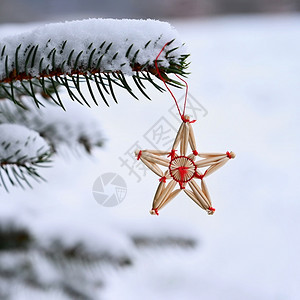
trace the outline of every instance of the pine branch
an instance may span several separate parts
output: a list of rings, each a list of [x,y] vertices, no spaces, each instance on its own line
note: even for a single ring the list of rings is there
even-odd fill
[[[1,133],[0,140],[0,187],[4,187],[7,192],[9,185],[14,186],[19,186],[23,188],[25,184],[32,188],[29,178],[39,181],[44,181],[43,177],[39,175],[37,168],[44,167],[50,162],[50,157],[52,153],[47,143],[39,135],[39,134],[20,125],[2,124],[0,126]]]
[[[125,74],[134,78],[132,83],[143,96],[150,98],[146,91],[145,82],[149,82],[157,89],[163,93],[164,89],[154,80],[159,78],[154,63],[157,55],[167,41],[168,45],[157,62],[161,74],[167,83],[176,87],[182,87],[181,83],[169,77],[170,74],[187,75],[186,70],[188,66],[187,59],[189,55],[184,53],[184,48],[176,37],[176,32],[166,23],[156,21],[118,20],[87,20],[61,24],[54,24],[46,26],[29,33],[18,36],[9,37],[0,41],[0,98],[6,98],[11,100],[16,104],[22,106],[22,102],[18,99],[23,95],[30,96],[38,107],[41,105],[35,95],[41,93],[58,105],[64,108],[58,90],[61,86],[66,90],[72,100],[90,106],[82,91],[83,83],[87,86],[90,95],[97,106],[99,96],[108,105],[107,98],[113,98],[116,103],[117,99],[114,91],[115,87],[123,88],[136,98],[133,89],[125,78]],[[92,28],[97,29],[97,32],[90,32]],[[124,26],[124,35],[120,34]],[[74,32],[78,32],[78,36],[74,37]],[[136,28],[140,26],[140,32]]]
[[[104,139],[100,128],[99,119],[93,116],[90,111],[71,103],[67,103],[67,111],[63,111],[55,105],[53,105],[47,101],[39,98],[39,100],[43,107],[42,109],[37,109],[35,105],[30,103],[26,103],[26,110],[20,107],[7,100],[0,102],[0,123],[20,124],[37,132],[47,141],[53,152],[61,152],[66,147],[70,150],[83,150],[89,154],[90,154],[95,147],[100,147],[104,144]]]
[[[83,122],[82,113],[73,115],[73,119],[62,117],[51,103],[66,109],[59,91],[63,88],[72,100],[86,106],[90,106],[92,101],[96,106],[101,98],[107,106],[111,98],[117,103],[117,90],[121,88],[127,91],[132,97],[138,99],[140,94],[150,99],[147,92],[147,83],[161,92],[165,91],[161,82],[161,76],[167,84],[181,88],[182,84],[169,76],[173,74],[186,76],[187,62],[188,55],[173,28],[167,23],[149,20],[95,20],[88,20],[46,25],[30,32],[0,40],[0,147],[0,185],[7,190],[9,185],[18,186],[31,185],[28,179],[43,180],[38,173],[38,168],[48,163],[51,155],[63,145],[67,145],[71,149],[76,149],[76,145],[81,145],[89,154],[93,147],[102,146],[103,138],[95,125],[89,117]],[[35,108],[45,107],[48,114],[44,114]],[[167,45],[157,61],[156,56],[167,43]],[[11,101],[6,110],[7,99]],[[86,91],[92,100],[86,98]],[[160,76],[155,66],[156,61]],[[37,148],[37,144],[44,147]],[[30,97],[33,101],[27,102]]]

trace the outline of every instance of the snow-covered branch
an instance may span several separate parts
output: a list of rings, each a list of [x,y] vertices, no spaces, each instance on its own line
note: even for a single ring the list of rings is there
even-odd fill
[[[25,110],[15,105],[9,101],[4,101],[0,102],[0,124],[3,123],[19,124],[38,132],[48,143],[50,145],[53,152],[58,152],[65,146],[71,150],[84,150],[89,154],[95,147],[99,147],[103,145],[104,141],[103,135],[100,128],[99,119],[95,117],[85,108],[68,102],[67,111],[63,111],[58,107],[51,104],[47,101],[40,99],[39,100],[44,107],[41,109],[37,109],[33,104],[27,103]]]
[[[33,179],[38,180],[43,179],[37,172],[37,168],[48,162],[51,152],[49,145],[47,143],[38,133],[23,126],[15,124],[1,124],[0,129],[1,133],[0,138],[0,186],[2,186],[8,191],[8,184],[15,185],[19,185],[23,187],[22,181],[23,182],[30,186],[27,176],[31,176]]]
[[[57,91],[57,86],[64,86],[73,100],[82,101],[89,105],[81,91],[81,80],[87,83],[87,87],[94,102],[98,103],[96,94],[92,86],[91,81],[96,83],[97,92],[107,105],[106,94],[117,100],[112,86],[122,87],[135,97],[131,88],[124,75],[128,75],[132,77],[136,86],[143,95],[147,97],[144,82],[151,82],[153,86],[163,92],[163,88],[153,81],[157,73],[154,63],[158,54],[166,43],[169,43],[157,62],[159,71],[168,83],[180,87],[180,83],[168,77],[166,73],[171,73],[184,75],[188,65],[186,61],[188,55],[185,48],[179,38],[177,33],[168,23],[152,20],[136,20],[91,19],[87,20],[45,25],[32,31],[0,40],[0,94],[11,100],[16,101],[15,95],[19,93],[34,97],[37,89],[42,90],[44,94],[50,97],[59,105],[64,107]],[[70,87],[75,87],[76,92]]]

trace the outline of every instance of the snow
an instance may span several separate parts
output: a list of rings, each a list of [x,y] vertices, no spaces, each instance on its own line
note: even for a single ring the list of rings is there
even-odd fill
[[[80,58],[78,64],[82,69],[90,71],[88,65],[92,52],[94,51],[91,62],[91,66],[96,67],[100,57],[104,54],[100,67],[100,71],[121,71],[126,74],[133,74],[130,63],[139,49],[135,62],[141,65],[146,64],[148,60],[152,66],[156,57],[164,45],[174,39],[175,40],[167,50],[178,47],[178,49],[172,52],[173,60],[176,62],[182,54],[187,54],[183,46],[175,29],[169,23],[153,20],[136,20],[124,19],[120,20],[108,19],[90,19],[86,20],[50,24],[39,27],[32,31],[13,36],[7,36],[0,40],[0,51],[5,47],[3,55],[0,59],[0,80],[6,77],[6,57],[8,57],[8,74],[16,67],[15,57],[16,49],[21,45],[18,51],[18,59],[19,73],[25,72],[25,66],[29,51],[38,45],[37,51],[33,66],[27,63],[27,73],[35,77],[39,74],[40,68],[43,70],[51,70],[63,66],[64,72],[70,72],[76,63],[76,59],[80,53]],[[170,60],[162,56],[160,64],[163,66],[169,66]],[[69,55],[74,49],[74,53],[68,66]],[[132,43],[133,45],[128,55],[127,52]],[[32,53],[29,62],[34,58]],[[44,60],[40,66],[41,57]],[[55,55],[55,60],[53,63],[53,55]],[[150,41],[146,48],[145,46]]]
[[[27,128],[27,127],[15,124],[1,124],[0,127],[1,134],[0,139],[0,160],[8,163],[11,162],[21,161],[37,160],[38,157],[50,151],[49,147],[45,140],[36,132]]]
[[[105,280],[104,290],[99,292],[99,299],[178,299],[230,299],[297,300],[300,296],[299,288],[300,268],[299,259],[300,245],[298,212],[300,208],[299,199],[298,169],[300,144],[298,136],[299,120],[300,21],[299,15],[289,16],[277,16],[270,17],[260,16],[217,18],[202,21],[196,20],[173,23],[188,46],[191,53],[191,74],[188,80],[191,94],[207,109],[208,115],[193,124],[199,151],[204,152],[233,150],[237,154],[236,158],[208,179],[207,183],[216,212],[213,216],[208,216],[186,197],[179,197],[162,210],[159,217],[148,215],[153,195],[157,186],[157,177],[149,173],[139,182],[129,171],[119,160],[137,139],[145,148],[152,148],[143,137],[146,131],[163,115],[176,129],[180,123],[168,113],[173,104],[171,97],[151,90],[152,103],[146,100],[137,102],[124,92],[119,104],[108,108],[104,106],[90,111],[100,119],[106,135],[110,138],[105,149],[97,151],[93,159],[83,158],[69,162],[59,159],[53,169],[46,170],[42,175],[48,179],[48,184],[36,184],[33,191],[12,190],[10,194],[0,191],[1,221],[12,220],[28,225],[38,238],[45,232],[45,238],[57,235],[69,244],[82,240],[93,250],[105,249],[105,234],[101,237],[101,229],[106,230],[115,238],[109,239],[107,247],[118,253],[133,253],[134,264],[128,268],[102,270]],[[98,205],[92,196],[92,187],[96,177],[106,172],[116,172],[126,179],[128,189],[126,198],[119,206],[109,209]],[[158,235],[189,236],[198,241],[198,248],[187,250],[161,247],[137,250],[131,243],[129,236],[144,233],[149,237]],[[65,299],[64,295],[51,290],[46,295],[26,287],[23,295],[18,289],[15,299]],[[180,97],[183,93],[177,91],[176,95]],[[96,237],[96,246],[91,246]]]
[[[209,265],[197,252],[191,251],[184,251],[175,248],[153,253],[147,251],[140,254],[137,259],[137,265],[134,271],[129,269],[119,276],[115,275],[110,281],[111,285],[104,290],[104,299],[142,299],[149,300],[156,299],[160,300],[167,299],[207,299],[212,300],[227,299],[238,300],[243,299],[247,300],[260,299],[266,299],[263,292],[255,290],[248,290],[236,283],[232,282],[230,278],[223,278],[218,274],[212,274],[213,265]]]
[[[0,110],[6,112],[0,116],[0,122],[3,123],[12,123],[11,122],[23,125],[41,134],[54,147],[56,152],[64,153],[66,149],[70,149],[74,152],[83,153],[79,143],[82,138],[88,141],[92,148],[96,145],[103,142],[104,138],[101,129],[99,118],[90,114],[90,111],[87,107],[81,106],[76,103],[66,100],[65,107],[66,111],[64,111],[59,107],[48,102],[42,99],[38,99],[43,105],[39,110],[33,102],[27,102],[25,106],[29,109],[25,112],[10,101],[6,101],[6,103],[0,103]]]
[[[57,208],[58,202],[54,205],[49,204],[45,206],[38,206],[29,210],[24,203],[17,201],[15,203],[7,204],[5,208],[0,213],[0,225],[12,224],[18,228],[23,228],[30,232],[39,245],[46,249],[50,249],[53,243],[57,242],[62,246],[67,249],[83,244],[86,253],[94,256],[108,254],[114,257],[130,256],[135,252],[131,241],[111,226],[109,226],[110,221],[103,217],[100,229],[97,222],[99,218],[99,214],[90,210],[86,210],[83,206],[77,206],[73,207],[62,203]],[[87,220],[86,215],[82,215],[83,210],[87,212],[89,216]],[[15,214],[19,211],[20,217],[15,220]],[[53,216],[53,209],[56,211],[55,216]]]

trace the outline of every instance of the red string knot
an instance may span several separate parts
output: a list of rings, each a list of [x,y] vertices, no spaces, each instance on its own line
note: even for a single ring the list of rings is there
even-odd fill
[[[215,208],[211,207],[209,207],[208,210],[208,214],[210,214],[210,215],[214,214],[215,210]]]
[[[227,151],[226,154],[229,159],[234,159],[235,158],[235,154],[236,153],[232,152]]]
[[[181,189],[185,189],[185,185],[184,187],[183,182],[179,182],[180,188]]]
[[[226,154],[229,159],[233,159],[232,158],[231,152],[227,151]]]
[[[198,154],[197,150],[193,150],[193,153],[196,157]]]
[[[197,171],[194,176],[197,178],[198,178],[202,180],[206,174],[206,170],[205,173],[200,175],[199,173],[198,175]]]
[[[178,150],[172,149],[168,156],[166,157],[171,157],[171,161],[172,160],[175,158],[176,152]]]
[[[137,160],[139,160],[140,159],[142,154],[142,150],[140,150],[137,156]]]
[[[153,215],[159,215],[158,210],[158,208],[153,208],[150,210],[150,214]]]
[[[181,115],[181,118],[184,123],[193,123],[197,121],[195,120],[190,120],[189,116],[187,116]]]
[[[166,178],[167,177],[163,176],[159,179],[159,182],[163,182],[166,183]]]

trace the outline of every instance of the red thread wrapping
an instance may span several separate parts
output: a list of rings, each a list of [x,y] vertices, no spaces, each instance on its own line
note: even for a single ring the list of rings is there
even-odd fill
[[[181,114],[181,118],[183,122],[188,123],[193,123],[197,121],[195,120],[190,120],[184,117],[186,116],[182,115]]]
[[[159,182],[163,182],[166,183],[166,177],[164,176],[160,178],[159,181]]]
[[[159,215],[158,210],[159,209],[154,209],[155,214],[158,215]]]
[[[207,208],[211,211],[215,212],[216,209],[212,207]]]
[[[142,154],[142,150],[140,150],[137,157],[137,160],[139,160]]]
[[[184,179],[184,178],[188,171],[187,170],[189,169],[183,166],[180,166],[178,169],[180,176],[182,180],[181,180],[183,183]]]
[[[175,158],[176,152],[178,150],[172,149],[168,156],[166,157],[171,157],[171,161],[172,160]]]
[[[185,185],[184,187],[183,182],[179,182],[180,188],[181,189],[185,189]]]
[[[229,151],[226,152],[228,158],[231,159],[232,157]]]
[[[198,178],[202,180],[206,174],[207,171],[205,171],[205,173],[200,175],[199,173],[198,175],[197,171],[194,176],[197,178]]]
[[[196,157],[198,154],[197,150],[193,150],[193,153]]]
[[[179,179],[175,177],[171,169],[171,165],[173,161],[174,160],[171,160],[169,166],[169,170],[170,174],[175,181],[181,183],[179,182],[183,182],[184,183],[189,181],[195,176],[197,168],[193,160],[188,157],[184,156],[178,156],[174,159],[184,158],[192,163],[194,167],[194,173],[192,177],[187,180],[177,180]],[[178,169],[180,173],[181,176],[179,177],[183,178],[186,173],[185,167],[179,167]]]

